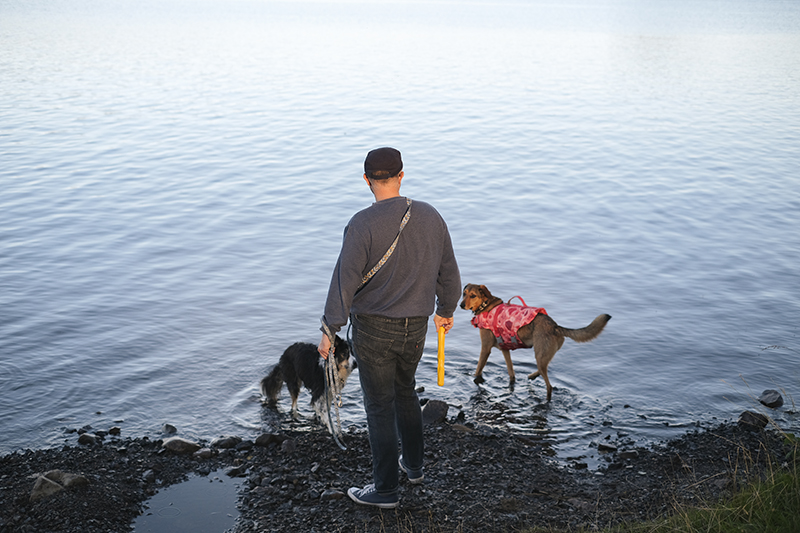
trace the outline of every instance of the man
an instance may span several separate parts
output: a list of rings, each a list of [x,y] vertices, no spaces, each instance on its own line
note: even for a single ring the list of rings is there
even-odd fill
[[[366,412],[373,465],[373,483],[363,488],[351,487],[347,493],[357,503],[385,508],[396,508],[399,504],[399,467],[407,474],[411,483],[421,483],[423,479],[423,432],[421,410],[416,392],[415,372],[423,351],[429,316],[435,312],[434,325],[449,331],[453,324],[453,316],[461,291],[460,275],[446,224],[437,211],[429,204],[401,197],[399,191],[404,175],[400,151],[386,147],[369,151],[364,164],[364,178],[375,198],[375,203],[353,216],[344,231],[343,245],[332,278],[322,319],[325,326],[334,334],[350,320],[353,332],[353,341]],[[330,349],[330,339],[324,332],[317,349],[326,358]],[[371,270],[375,274],[360,288],[362,280]],[[401,223],[408,212],[407,221],[401,231]],[[398,457],[398,439],[402,453]]]

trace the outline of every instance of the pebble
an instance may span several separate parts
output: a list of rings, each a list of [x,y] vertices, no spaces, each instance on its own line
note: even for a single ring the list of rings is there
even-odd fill
[[[338,500],[344,498],[345,493],[340,490],[336,489],[328,489],[323,492],[320,497],[320,501],[327,501]]]

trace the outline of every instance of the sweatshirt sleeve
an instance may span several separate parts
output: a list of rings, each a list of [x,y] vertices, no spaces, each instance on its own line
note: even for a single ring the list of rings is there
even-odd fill
[[[436,314],[444,318],[451,318],[458,304],[462,289],[460,275],[449,232],[445,225],[445,233],[439,273],[436,288],[437,303],[436,308]]]
[[[347,323],[354,295],[361,282],[363,270],[368,258],[368,247],[357,231],[351,231],[349,223],[344,231],[343,244],[332,277],[327,297],[322,320],[330,329],[332,333],[336,333]]]

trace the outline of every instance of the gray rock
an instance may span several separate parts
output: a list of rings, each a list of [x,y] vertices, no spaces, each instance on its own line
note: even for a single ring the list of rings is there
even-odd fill
[[[177,428],[173,425],[167,423],[162,426],[162,433],[165,434],[173,434],[177,433]]]
[[[423,424],[428,425],[443,422],[446,418],[449,406],[446,402],[439,400],[429,400],[424,406],[422,410]]]
[[[84,445],[94,445],[97,441],[97,437],[93,434],[88,432],[80,434],[78,439],[78,443]]]
[[[56,471],[61,474],[59,478],[53,479],[53,477],[49,478],[61,483],[64,488],[70,489],[88,486],[89,482],[87,478],[81,475],[74,474],[68,473],[60,473],[60,471]]]
[[[253,441],[249,440],[243,440],[234,447],[238,451],[248,451],[252,449],[254,445]]]
[[[324,491],[320,497],[320,501],[327,501],[338,500],[344,498],[345,494],[341,490],[335,489],[329,489]]]
[[[745,411],[740,416],[738,420],[739,426],[754,431],[759,431],[766,427],[768,423],[768,418],[762,414],[750,411]]]
[[[198,444],[180,437],[171,437],[163,441],[162,447],[170,451],[181,454],[192,454],[198,451],[202,447]]]
[[[35,501],[55,494],[63,490],[87,486],[90,482],[84,476],[70,473],[65,473],[59,470],[52,470],[38,476],[35,483],[30,496],[30,501]]]
[[[43,476],[38,476],[36,480],[30,496],[30,501],[33,502],[53,495],[63,490],[65,488],[57,483]]]
[[[288,438],[284,435],[272,434],[262,434],[255,440],[255,445],[259,446],[266,447],[273,443],[280,444]]]
[[[244,477],[248,469],[248,465],[239,465],[241,466],[234,467],[228,470],[226,473],[229,477]]]
[[[600,443],[599,445],[598,443],[598,451],[602,453],[612,453],[617,451],[617,447],[613,445],[609,444]]]
[[[227,436],[214,439],[211,443],[211,448],[217,448],[228,449],[236,447],[240,443],[242,439],[240,437],[232,436]]]
[[[287,453],[294,453],[297,447],[296,441],[292,439],[286,439],[281,445],[281,451]]]
[[[193,456],[198,459],[202,459],[205,460],[209,459],[214,456],[213,455],[213,451],[209,448],[201,448],[201,449],[195,452],[194,452]]]
[[[767,407],[775,409],[780,407],[784,404],[784,400],[781,394],[776,390],[765,390],[759,398],[760,403],[761,403]]]

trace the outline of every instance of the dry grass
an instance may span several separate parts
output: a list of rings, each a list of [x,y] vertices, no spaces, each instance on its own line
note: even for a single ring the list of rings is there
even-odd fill
[[[789,452],[783,457],[772,457],[765,475],[749,469],[754,463],[749,453],[744,449],[734,465],[733,479],[740,481],[732,497],[724,501],[706,502],[691,506],[675,504],[673,515],[666,518],[644,523],[629,523],[606,530],[606,533],[762,533],[800,533],[800,438],[787,434],[784,438]]]

